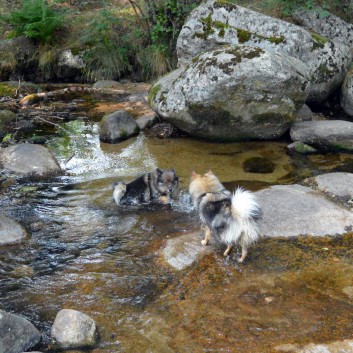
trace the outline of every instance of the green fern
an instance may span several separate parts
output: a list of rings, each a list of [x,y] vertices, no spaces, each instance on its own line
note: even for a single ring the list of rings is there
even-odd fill
[[[51,41],[54,31],[62,26],[64,15],[62,12],[57,11],[50,7],[45,0],[22,0],[22,5],[20,9],[12,12],[8,15],[0,15],[0,19],[13,25],[14,29],[14,36],[24,35],[44,43]]]

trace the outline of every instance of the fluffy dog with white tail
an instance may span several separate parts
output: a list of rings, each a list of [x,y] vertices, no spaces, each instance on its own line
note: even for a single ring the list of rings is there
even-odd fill
[[[249,246],[258,240],[259,236],[259,230],[257,222],[261,217],[262,211],[256,200],[255,195],[251,192],[238,187],[233,194],[227,190],[213,173],[210,171],[203,175],[193,172],[191,176],[191,181],[189,187],[189,191],[193,204],[198,210],[201,221],[205,227],[205,237],[202,241],[202,245],[207,245],[212,234],[219,238],[221,242],[227,244],[227,248],[224,253],[224,257],[228,255],[235,244],[239,243],[242,249],[242,253],[238,262],[243,262],[247,254]]]

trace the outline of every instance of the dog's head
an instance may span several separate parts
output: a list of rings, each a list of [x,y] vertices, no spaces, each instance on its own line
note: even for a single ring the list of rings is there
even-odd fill
[[[212,229],[217,233],[221,233],[226,227],[229,223],[231,218],[232,213],[231,208],[231,193],[227,191],[223,193],[210,193],[205,195],[202,199],[200,206],[200,212],[201,216]]]
[[[189,188],[189,192],[191,196],[193,204],[197,206],[200,200],[200,196],[206,193],[211,192],[218,192],[224,190],[224,187],[216,176],[215,176],[211,170],[206,173],[202,175],[192,171],[191,178]]]
[[[177,188],[179,179],[174,169],[172,168],[169,170],[161,170],[157,168],[156,170],[157,176],[156,185],[158,192],[162,195],[171,195],[174,191]]]

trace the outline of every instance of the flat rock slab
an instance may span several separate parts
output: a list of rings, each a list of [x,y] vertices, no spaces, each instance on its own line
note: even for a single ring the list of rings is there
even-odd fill
[[[50,174],[60,174],[61,169],[57,161],[48,148],[39,145],[31,144],[20,144],[12,146],[0,150],[0,163],[4,169],[21,175],[32,174],[39,176],[44,176]]]
[[[338,120],[323,120],[321,121],[303,121],[294,123],[291,128],[290,135],[293,141],[300,141],[311,146],[326,150],[339,151],[353,151],[353,122]]]
[[[301,235],[322,236],[343,234],[353,230],[353,213],[326,199],[323,194],[310,188],[298,185],[278,185],[267,189],[262,190],[256,193],[260,204],[263,210],[263,218],[259,223],[260,227],[260,231],[264,236],[275,237],[283,236],[286,237],[293,237]]]
[[[339,172],[335,173],[329,173],[317,176],[311,179],[317,184],[317,187],[320,191],[346,199],[351,200],[353,197],[353,173],[348,173]]]
[[[0,214],[0,245],[11,244],[19,242],[26,238],[27,234],[23,227],[18,223],[2,214]]]
[[[212,246],[205,246],[200,243],[203,238],[203,232],[195,232],[187,234],[171,239],[169,239],[165,248],[163,249],[162,254],[165,261],[172,267],[177,270],[182,270],[193,264],[197,260],[201,258],[212,251]]]

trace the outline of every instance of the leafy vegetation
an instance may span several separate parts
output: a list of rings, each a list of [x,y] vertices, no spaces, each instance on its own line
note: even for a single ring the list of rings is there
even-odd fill
[[[8,15],[1,15],[0,19],[12,25],[13,27],[13,35],[15,36],[24,35],[44,43],[48,42],[52,40],[54,31],[62,26],[64,18],[63,12],[56,10],[48,5],[48,3],[44,0],[22,0],[22,5],[20,9],[12,12]]]
[[[117,79],[137,72],[142,79],[152,79],[165,74],[176,67],[176,41],[183,24],[192,9],[199,5],[202,0],[161,0],[87,1],[83,2],[58,0],[16,0],[14,6],[19,3],[19,7],[6,15],[0,15],[0,18],[8,27],[0,30],[15,36],[23,35],[32,38],[40,44],[37,58],[39,71],[44,78],[49,78],[56,64],[59,50],[63,48],[70,49],[75,54],[80,54],[86,66],[82,73],[82,80],[91,82],[101,79]],[[348,20],[353,20],[352,2],[347,0],[254,0],[219,0],[225,3],[237,4],[275,16],[289,19],[295,9],[316,9],[324,17],[331,11]],[[0,52],[0,70],[11,71],[16,65],[16,58],[10,53]],[[223,34],[224,28],[220,25],[215,27]],[[61,35],[57,35],[59,28]]]

